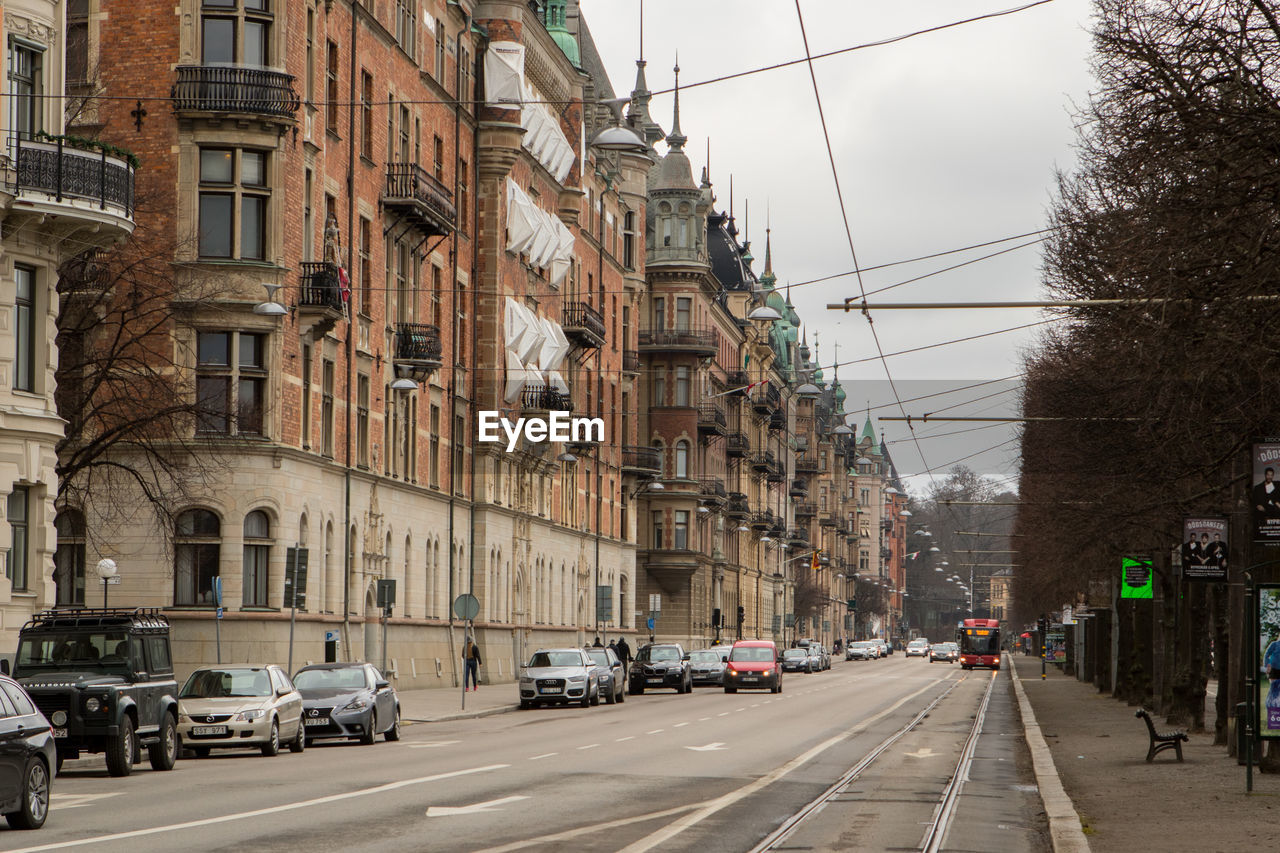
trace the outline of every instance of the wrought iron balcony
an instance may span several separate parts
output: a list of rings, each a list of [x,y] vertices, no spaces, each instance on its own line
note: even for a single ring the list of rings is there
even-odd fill
[[[726,383],[728,388],[733,390],[733,394],[746,396],[746,387],[751,383],[746,370],[733,370],[726,373]]]
[[[729,518],[738,519],[746,519],[751,515],[747,496],[739,492],[733,492],[728,494],[728,499],[726,507],[726,514]]]
[[[344,302],[341,290],[338,266],[325,262],[302,262],[300,266],[300,291],[298,303],[299,310],[305,311],[310,310],[334,311],[341,315],[344,310]]]
[[[16,168],[7,169],[14,194],[25,201],[65,206],[60,210],[47,212],[74,214],[75,209],[83,210],[88,218],[99,220],[119,220],[121,226],[131,231],[134,206],[135,169],[129,161],[94,148],[74,144],[61,137],[51,137],[45,140],[14,139]]]
[[[526,411],[572,411],[572,403],[568,396],[563,394],[554,386],[540,385],[528,385],[522,390],[521,397],[522,408]]]
[[[803,497],[808,495],[808,486],[805,480],[797,479],[792,481],[789,491],[790,497]]]
[[[640,356],[638,351],[634,350],[623,350],[622,355],[622,369],[624,373],[637,374],[640,372]]]
[[[771,385],[756,388],[752,393],[751,397],[753,410],[758,414],[772,414],[781,404],[781,396],[779,391]]]
[[[771,483],[780,483],[786,481],[786,473],[782,460],[774,459],[765,472],[767,481]]]
[[[640,446],[623,446],[623,473],[657,476],[662,472],[661,452],[655,448]]]
[[[640,330],[638,343],[641,351],[683,352],[703,356],[714,356],[718,349],[716,331],[708,329],[673,329],[669,330]]]
[[[833,528],[839,526],[839,517],[832,515],[822,515],[819,522],[822,527]]]
[[[768,530],[774,526],[776,520],[774,514],[768,510],[752,512],[750,519],[750,525],[753,529],[760,530]]]
[[[456,212],[451,193],[440,181],[416,163],[388,163],[386,185],[382,200],[383,206],[388,210],[399,215],[412,224],[425,236],[445,236],[456,228]]]
[[[709,503],[722,504],[726,502],[728,496],[725,488],[724,481],[718,477],[702,477],[700,483],[700,492],[702,500]]]
[[[787,417],[785,412],[780,410],[775,410],[770,413],[768,427],[771,430],[785,430],[787,426]]]
[[[796,472],[802,474],[813,474],[818,472],[819,468],[818,458],[816,454],[808,453],[796,455],[795,464]]]
[[[421,379],[423,375],[439,368],[442,364],[442,344],[439,330],[435,325],[403,323],[397,323],[396,328],[396,337],[394,361],[397,366],[404,365],[417,378]]]
[[[578,301],[565,304],[562,316],[562,327],[567,338],[585,349],[597,349],[604,344],[606,335],[605,323],[601,314],[587,303]]]
[[[817,506],[813,503],[804,502],[794,504],[794,513],[797,518],[806,517],[812,517],[817,515]]]
[[[717,403],[705,401],[700,404],[698,426],[699,431],[706,434],[725,435],[727,423],[725,412]]]
[[[747,456],[750,452],[750,442],[748,437],[745,433],[739,432],[732,432],[727,435],[726,442],[726,455],[730,457],[742,458]]]
[[[771,471],[776,462],[775,458],[772,452],[768,451],[754,453],[751,457],[751,466],[756,472],[765,473]]]
[[[177,66],[177,80],[172,89],[173,107],[176,113],[205,113],[238,114],[292,120],[300,105],[300,99],[293,87],[294,77],[284,72],[246,66],[200,65],[201,66]]]
[[[809,534],[807,528],[803,527],[799,527],[788,531],[787,538],[793,542],[807,543],[809,540]]]

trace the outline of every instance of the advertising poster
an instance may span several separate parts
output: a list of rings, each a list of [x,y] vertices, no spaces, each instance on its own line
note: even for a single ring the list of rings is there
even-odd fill
[[[1253,522],[1253,541],[1262,544],[1280,544],[1280,479],[1277,475],[1277,469],[1280,465],[1280,440],[1254,443],[1252,454],[1252,470],[1250,494],[1250,505]]]
[[[1045,660],[1049,663],[1066,663],[1066,640],[1063,625],[1054,622],[1046,633]]]
[[[1260,668],[1258,706],[1260,712],[1259,735],[1264,738],[1280,738],[1280,585],[1258,585],[1258,628]]]
[[[1152,599],[1154,596],[1152,560],[1148,557],[1122,557],[1121,599]]]
[[[1226,518],[1185,518],[1181,552],[1183,574],[1188,580],[1227,581],[1228,523]]]

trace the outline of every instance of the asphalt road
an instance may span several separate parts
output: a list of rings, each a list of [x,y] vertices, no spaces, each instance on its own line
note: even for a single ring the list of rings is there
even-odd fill
[[[746,851],[826,789],[861,758],[955,682],[955,689],[858,779],[776,849],[857,850],[917,850],[991,676],[897,656],[882,661],[839,663],[828,673],[787,675],[782,695],[698,689],[690,696],[651,692],[611,707],[538,709],[470,720],[406,726],[401,743],[319,745],[302,754],[266,758],[249,751],[181,761],[169,774],[142,768],[126,779],[110,779],[97,759],[69,763],[55,783],[50,819],[34,834],[0,830],[0,849],[128,851],[346,850],[375,851],[657,850]],[[1021,725],[998,698],[1008,689],[1008,675],[999,676],[954,834],[957,849],[1021,852],[1040,847],[1039,800],[1021,756]]]

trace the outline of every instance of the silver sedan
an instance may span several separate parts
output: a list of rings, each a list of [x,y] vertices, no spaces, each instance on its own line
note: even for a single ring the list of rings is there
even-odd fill
[[[567,704],[577,702],[583,707],[600,704],[599,684],[595,669],[595,663],[585,651],[575,648],[537,650],[521,670],[519,683],[520,707],[526,709],[538,704]]]

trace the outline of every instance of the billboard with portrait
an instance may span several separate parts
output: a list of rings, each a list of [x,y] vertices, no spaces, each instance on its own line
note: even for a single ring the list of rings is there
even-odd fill
[[[1228,532],[1228,520],[1224,518],[1185,518],[1181,548],[1182,574],[1189,580],[1222,581],[1227,580]]]
[[[1254,543],[1280,545],[1280,440],[1270,440],[1253,444],[1251,461],[1250,502]]]

